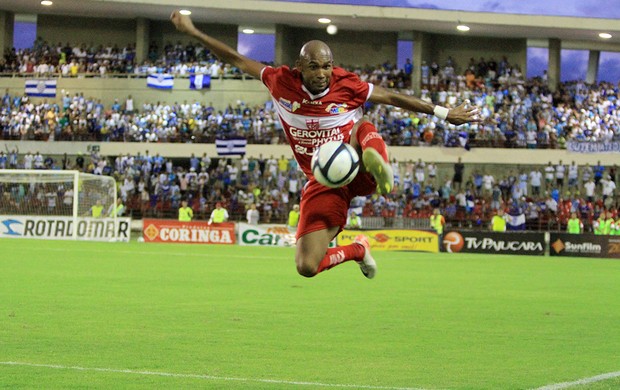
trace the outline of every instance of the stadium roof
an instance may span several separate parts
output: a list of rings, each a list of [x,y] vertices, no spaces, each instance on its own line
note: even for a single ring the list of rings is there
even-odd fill
[[[53,6],[43,7],[38,0],[2,0],[0,8],[16,13],[37,14],[53,14],[131,19],[141,17],[158,20],[166,20],[173,9],[182,7],[191,10],[194,21],[217,23],[235,24],[244,27],[252,27],[258,32],[272,32],[276,24],[316,28],[323,27],[316,21],[320,17],[327,17],[342,30],[398,31],[404,33],[415,31],[443,34],[457,34],[456,25],[460,23],[467,24],[471,29],[467,34],[473,36],[488,36],[510,38],[524,38],[536,41],[551,38],[557,38],[563,41],[563,47],[620,51],[620,20],[616,19],[488,13],[481,12],[450,11],[431,9],[343,5],[339,4],[295,3],[267,0],[186,0],[181,3],[170,0],[55,0]],[[611,33],[613,37],[603,42],[598,35],[601,31]]]

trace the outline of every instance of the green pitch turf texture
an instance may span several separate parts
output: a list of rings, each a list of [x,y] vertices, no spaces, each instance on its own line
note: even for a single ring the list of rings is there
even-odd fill
[[[375,280],[365,280],[355,262],[347,263],[309,280],[296,275],[292,248],[68,242],[0,239],[0,388],[207,389],[373,388],[462,389],[530,389],[620,371],[620,262],[615,260],[392,252],[374,252],[380,268]],[[619,389],[620,377],[605,379],[571,389]]]

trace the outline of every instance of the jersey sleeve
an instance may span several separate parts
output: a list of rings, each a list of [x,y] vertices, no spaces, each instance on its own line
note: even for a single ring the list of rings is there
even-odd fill
[[[271,93],[277,85],[277,80],[279,80],[284,72],[289,70],[288,67],[283,66],[275,68],[271,66],[265,66],[261,71],[261,80]]]
[[[351,99],[354,104],[360,106],[362,105],[369,99],[373,89],[374,85],[370,83],[363,81],[354,73],[346,71],[342,69],[338,68],[337,72],[340,78],[339,82],[343,84],[348,91]]]

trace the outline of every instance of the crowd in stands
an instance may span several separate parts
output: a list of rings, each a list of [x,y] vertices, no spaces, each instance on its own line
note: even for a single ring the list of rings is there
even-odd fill
[[[591,86],[581,81],[565,83],[554,93],[549,91],[544,77],[525,81],[518,66],[512,66],[504,56],[500,61],[471,58],[466,66],[458,66],[450,57],[442,67],[435,62],[422,65],[422,88],[419,96],[424,100],[451,108],[467,100],[481,109],[484,122],[454,127],[432,116],[407,112],[394,107],[367,104],[367,113],[388,143],[394,145],[439,145],[455,147],[563,148],[568,141],[597,142],[620,141],[620,115],[617,106],[620,91],[617,85],[605,82]],[[14,139],[155,142],[213,142],[216,137],[245,136],[252,143],[285,143],[271,101],[253,108],[239,101],[223,110],[215,110],[211,104],[196,101],[170,104],[159,102],[135,102],[129,97],[121,97],[106,107],[99,101],[80,94],[62,96],[60,103],[53,101],[33,102],[26,96],[11,96],[7,94],[3,97],[0,115],[0,139]],[[6,53],[0,64],[0,71],[15,71],[42,75],[56,73],[66,76],[76,76],[82,72],[108,73],[114,71],[145,74],[163,72],[185,75],[194,72],[209,74],[214,77],[239,75],[236,69],[221,63],[199,44],[168,44],[160,50],[154,43],[149,48],[149,61],[142,65],[135,64],[135,50],[131,45],[121,48],[116,45],[94,46],[63,44],[50,45],[38,37],[33,48]],[[402,69],[388,62],[373,66],[347,66],[364,80],[388,88],[395,88],[406,94],[412,94],[410,83],[413,66],[408,60]]]
[[[241,78],[241,72],[237,69],[221,62],[202,46],[188,42],[185,46],[180,42],[167,44],[161,50],[154,42],[149,46],[148,59],[141,63],[137,63],[135,48],[131,43],[122,48],[115,44],[93,46],[65,43],[51,44],[39,37],[35,41],[33,47],[29,49],[7,49],[0,61],[0,74],[5,73],[38,76],[55,76],[67,77],[90,76],[105,77],[119,75],[143,75],[158,73],[170,73],[181,76],[196,73],[210,74],[213,78]]]
[[[420,146],[537,148],[564,148],[569,141],[590,142],[620,141],[619,86],[609,83],[590,85],[580,81],[564,83],[552,94],[543,78],[524,80],[519,68],[503,58],[499,61],[480,58],[460,67],[450,59],[442,66],[434,62],[422,64],[422,99],[451,108],[468,99],[482,111],[484,122],[454,127],[432,116],[411,113],[389,106],[367,104],[366,112],[389,145]],[[543,167],[526,166],[504,172],[486,172],[484,167],[460,179],[441,177],[434,163],[395,162],[398,184],[393,194],[355,200],[352,207],[364,216],[418,218],[428,218],[433,207],[439,206],[449,223],[483,227],[497,209],[502,208],[513,214],[525,213],[530,229],[561,228],[571,211],[577,211],[589,228],[603,209],[615,213],[618,207],[615,186],[617,175],[616,167],[584,166],[576,168],[558,163]],[[225,203],[233,218],[243,218],[245,208],[252,203],[258,203],[262,222],[281,219],[298,199],[304,180],[293,161],[273,158],[231,160],[193,156],[187,161],[165,159],[159,156],[120,156],[113,160],[94,154],[89,158],[55,160],[50,156],[28,153],[22,156],[16,151],[0,151],[0,169],[15,167],[65,169],[73,167],[88,172],[115,176],[128,212],[134,215],[164,215],[177,208],[182,198],[188,199],[198,218],[203,218],[215,202]],[[286,143],[271,102],[253,108],[239,101],[223,110],[215,110],[212,104],[195,101],[170,104],[159,102],[134,102],[131,96],[120,97],[110,106],[80,93],[63,95],[57,102],[10,95],[7,91],[2,98],[0,109],[0,140],[52,140],[154,142],[213,142],[217,138],[244,136],[251,143]],[[238,71],[221,63],[202,47],[191,44],[168,44],[162,50],[151,44],[147,63],[135,65],[135,50],[130,44],[123,48],[112,45],[93,47],[65,44],[51,45],[38,38],[32,50],[8,51],[0,62],[0,71],[44,75],[78,76],[82,73],[109,74],[169,72],[181,75],[200,72],[219,77],[238,77]],[[369,67],[347,66],[364,80],[405,93],[413,93],[409,84],[413,67],[409,61],[402,70],[389,63]]]
[[[605,209],[616,219],[620,202],[616,185],[620,179],[618,166],[564,164],[560,161],[543,166],[526,166],[503,169],[488,165],[465,168],[460,161],[453,165],[410,160],[405,162],[392,161],[396,185],[392,194],[354,198],[350,208],[363,217],[379,217],[388,224],[396,218],[428,220],[434,208],[439,208],[449,225],[486,229],[491,218],[500,208],[510,215],[524,215],[526,223],[523,228],[534,230],[564,230],[570,214],[575,211],[581,219],[587,231],[592,231],[594,222]],[[134,217],[161,217],[174,218],[182,200],[187,200],[197,219],[207,219],[216,203],[221,203],[228,210],[232,221],[242,221],[253,203],[259,211],[261,223],[283,222],[291,209],[299,202],[301,191],[306,180],[294,159],[267,157],[233,159],[193,155],[184,159],[170,159],[157,155],[126,155],[113,157],[104,157],[95,152],[88,156],[54,158],[30,152],[24,154],[16,149],[0,153],[0,169],[20,168],[29,169],[77,169],[84,172],[114,177],[127,215]],[[44,202],[50,195],[32,188],[20,197]],[[10,198],[18,184],[12,185],[2,184],[3,198]],[[59,204],[66,200],[64,192],[59,190],[56,195]]]
[[[468,99],[481,109],[485,121],[456,127],[428,115],[411,113],[391,106],[368,104],[366,112],[388,144],[410,146],[440,145],[451,147],[564,148],[569,141],[586,142],[620,141],[620,112],[617,107],[619,88],[610,84],[587,85],[581,82],[564,84],[556,94],[549,93],[540,80],[531,80],[525,83],[471,90],[459,88],[452,82],[446,90],[423,90],[421,98],[450,108]],[[215,110],[212,105],[195,101],[170,104],[159,102],[145,102],[138,106],[129,95],[107,106],[78,92],[72,96],[65,94],[59,101],[32,100],[26,96],[12,96],[7,92],[2,98],[0,109],[0,140],[60,140],[150,142],[214,142],[215,138],[244,136],[252,143],[286,143],[271,101],[252,107],[239,102],[222,110]]]

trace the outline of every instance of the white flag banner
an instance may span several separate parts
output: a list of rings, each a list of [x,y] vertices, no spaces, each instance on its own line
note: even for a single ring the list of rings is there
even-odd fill
[[[32,80],[25,80],[25,95],[33,97],[56,97],[57,80],[45,80],[36,79]]]
[[[174,77],[169,74],[150,74],[147,78],[147,86],[151,88],[162,89],[172,89],[174,85]]]
[[[507,230],[525,230],[525,226],[526,222],[525,214],[520,214],[518,215],[505,215],[505,217],[507,224]]]
[[[243,138],[237,138],[235,139],[216,139],[216,151],[219,156],[236,155],[245,155],[246,151],[247,139]]]
[[[190,85],[190,89],[206,89],[210,88],[210,75],[198,74],[193,74],[189,76]]]

